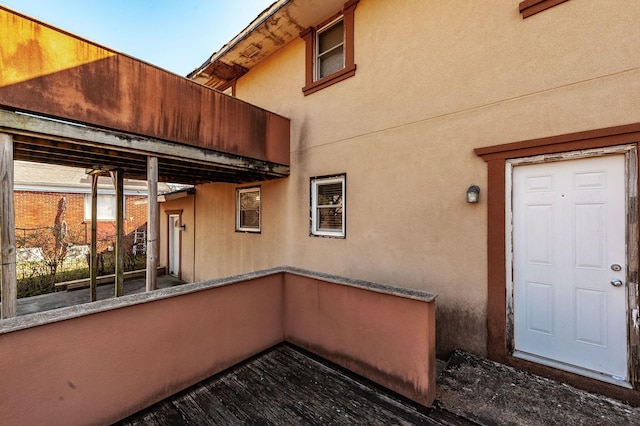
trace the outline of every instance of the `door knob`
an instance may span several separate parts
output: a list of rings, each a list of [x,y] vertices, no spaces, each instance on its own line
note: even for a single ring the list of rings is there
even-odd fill
[[[615,287],[619,287],[623,285],[623,282],[619,279],[615,278],[610,281],[611,285]]]

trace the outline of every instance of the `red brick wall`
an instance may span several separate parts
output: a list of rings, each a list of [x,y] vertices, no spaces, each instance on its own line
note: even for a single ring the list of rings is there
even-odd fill
[[[67,222],[68,235],[78,239],[80,243],[85,243],[84,204],[84,194],[70,194],[47,192],[31,192],[15,191],[14,196],[15,220],[16,234],[17,238],[35,231],[29,231],[37,228],[52,227],[63,220]],[[62,203],[63,197],[66,201],[66,208],[62,217]],[[90,228],[90,224],[86,225]]]
[[[146,228],[148,208],[147,200],[147,196],[135,196],[131,195],[125,197],[125,235],[126,235],[141,227]]]
[[[17,191],[14,194],[16,236],[18,239],[35,228],[52,227],[64,220],[67,224],[67,236],[75,242],[83,245],[90,242],[91,226],[90,220],[85,221],[84,212],[85,195],[69,193]],[[124,230],[126,236],[136,229],[145,229],[147,220],[147,209],[146,196],[131,196],[125,196],[125,213]],[[114,240],[116,221],[98,221],[98,237],[99,245],[105,245],[104,249]],[[61,201],[64,197],[66,204],[63,217],[57,215],[62,212]]]

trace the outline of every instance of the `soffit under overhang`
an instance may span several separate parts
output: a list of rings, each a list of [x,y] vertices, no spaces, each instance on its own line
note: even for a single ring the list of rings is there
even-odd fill
[[[174,143],[167,141],[132,135],[40,117],[0,109],[0,132],[12,135],[15,160],[61,165],[86,169],[112,170],[120,169],[127,178],[147,180],[147,162],[149,157],[158,157],[158,181],[163,182],[195,185],[212,182],[239,183],[254,182],[289,176],[289,167],[284,165]]]
[[[346,0],[281,0],[274,3],[264,11],[248,26],[233,39],[210,57],[206,62],[189,74],[188,78],[211,87],[219,89],[223,88],[282,47],[298,37],[304,29],[314,26],[342,10]]]

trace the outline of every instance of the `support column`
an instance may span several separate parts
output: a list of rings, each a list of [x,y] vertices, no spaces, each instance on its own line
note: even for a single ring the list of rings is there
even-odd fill
[[[97,204],[98,192],[97,194],[98,181],[100,173],[95,171],[91,173],[92,178],[91,197],[91,234],[90,257],[90,301],[92,302],[97,300],[97,275],[98,271],[97,246]]]
[[[115,250],[115,256],[116,260],[115,265],[115,297],[119,297],[123,295],[124,272],[124,253],[125,251],[123,246],[124,240],[124,201],[123,178],[123,170],[116,169],[112,173],[116,194],[116,227]]]
[[[15,317],[17,309],[16,251],[15,246],[15,223],[14,200],[14,174],[13,151],[13,140],[11,134],[0,133],[0,208],[1,272],[1,292],[0,319]]]
[[[157,278],[158,258],[159,248],[158,244],[159,222],[159,211],[157,199],[158,169],[158,158],[149,156],[148,159],[147,172],[148,194],[148,211],[147,234],[147,245],[146,286],[146,291],[151,291],[157,289]]]

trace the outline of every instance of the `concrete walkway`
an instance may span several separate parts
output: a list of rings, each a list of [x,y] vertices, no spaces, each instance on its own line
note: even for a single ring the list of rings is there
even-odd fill
[[[18,316],[81,304],[90,302],[90,290],[87,288],[83,289],[63,291],[59,292],[18,299],[17,304],[17,314]],[[145,291],[146,286],[145,277],[128,280],[124,282],[124,295],[139,293]],[[97,286],[97,300],[103,300],[115,297],[114,283]],[[157,282],[158,289],[183,284],[185,283],[169,275],[159,275]]]

